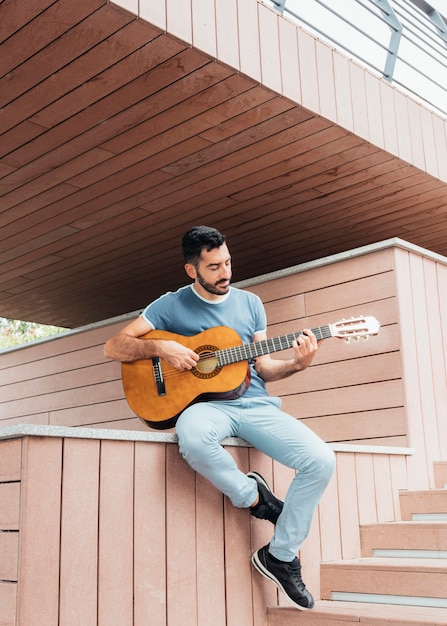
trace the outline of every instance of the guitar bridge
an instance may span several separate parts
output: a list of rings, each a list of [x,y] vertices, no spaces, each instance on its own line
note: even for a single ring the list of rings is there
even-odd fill
[[[155,357],[152,359],[153,365],[153,372],[158,394],[160,396],[166,396],[166,391],[163,374],[161,363],[159,357]]]

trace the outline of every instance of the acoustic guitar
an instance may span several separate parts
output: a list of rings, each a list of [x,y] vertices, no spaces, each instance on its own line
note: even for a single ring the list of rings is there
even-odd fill
[[[153,330],[142,338],[174,340],[191,349],[200,356],[195,368],[181,372],[159,357],[122,364],[122,379],[126,398],[132,410],[150,427],[163,430],[174,426],[179,415],[185,408],[197,402],[209,400],[225,400],[239,398],[246,390],[250,382],[250,373],[249,362],[253,358],[291,348],[293,342],[302,332],[297,332],[247,344],[243,344],[237,332],[230,328],[221,326],[211,328],[193,336],[188,337],[165,331]],[[349,341],[376,335],[380,328],[379,322],[373,317],[362,317],[355,317],[312,329],[318,341],[335,336]]]

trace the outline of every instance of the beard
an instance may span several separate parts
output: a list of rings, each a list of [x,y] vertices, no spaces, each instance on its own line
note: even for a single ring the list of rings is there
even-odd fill
[[[205,289],[208,293],[215,295],[224,295],[229,292],[230,285],[229,281],[222,279],[213,284],[206,282],[199,272],[197,270],[197,280],[204,290]]]

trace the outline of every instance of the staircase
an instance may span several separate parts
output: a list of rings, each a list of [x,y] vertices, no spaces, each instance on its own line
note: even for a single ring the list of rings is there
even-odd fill
[[[312,611],[299,611],[293,608],[279,607],[269,609],[269,626],[352,626],[356,623],[366,626],[376,626],[387,624],[394,626],[412,626],[447,625],[447,463],[437,463],[435,467],[436,489],[428,491],[399,493],[402,521],[364,526],[360,529],[362,558],[321,563],[321,598]]]

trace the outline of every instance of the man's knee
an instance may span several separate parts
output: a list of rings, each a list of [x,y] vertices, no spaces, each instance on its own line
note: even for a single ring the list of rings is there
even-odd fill
[[[321,477],[327,484],[332,476],[334,472],[336,464],[336,460],[335,455],[332,449],[326,444],[323,454],[320,454],[319,460]]]

